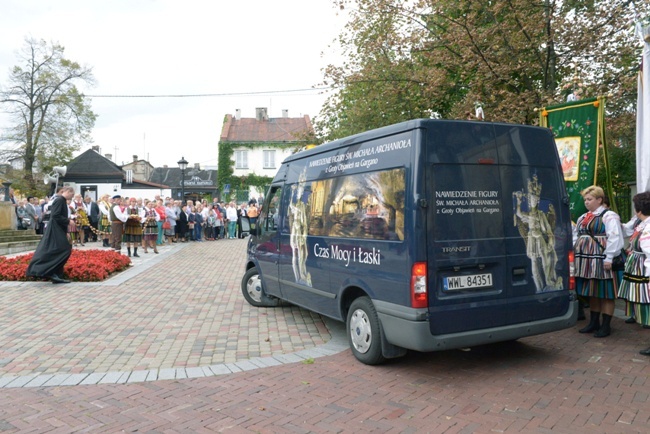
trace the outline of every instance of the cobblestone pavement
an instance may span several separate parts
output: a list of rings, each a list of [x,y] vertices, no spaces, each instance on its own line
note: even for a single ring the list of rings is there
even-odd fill
[[[619,310],[610,338],[598,339],[576,332],[584,323],[564,331],[489,346],[427,354],[413,353],[375,368],[358,363],[346,348],[341,327],[296,308],[250,309],[238,294],[245,242],[237,241],[169,246],[159,258],[133,266],[141,271],[117,283],[56,285],[45,283],[1,285],[0,345],[3,363],[0,379],[58,378],[50,385],[4,383],[0,391],[0,432],[136,432],[328,433],[332,432],[459,433],[517,432],[550,433],[647,433],[650,421],[650,359],[639,355],[637,351],[650,345],[650,330],[623,323]],[[76,374],[124,372],[121,377],[79,386]]]
[[[278,364],[271,356],[289,354],[323,345],[332,338],[320,316],[292,306],[275,309],[254,309],[245,302],[239,290],[245,256],[245,240],[221,240],[215,242],[187,243],[160,247],[160,254],[138,252],[141,258],[132,258],[133,268],[105,282],[54,285],[49,282],[3,282],[0,288],[0,387],[13,387],[106,382],[119,382],[163,378],[183,378],[193,371],[204,371],[208,367],[239,362],[260,360],[261,365]],[[83,249],[99,248],[99,244],[87,243]]]

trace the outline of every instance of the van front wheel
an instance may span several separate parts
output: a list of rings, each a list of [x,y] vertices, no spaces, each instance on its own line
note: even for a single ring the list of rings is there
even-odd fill
[[[381,341],[381,329],[377,314],[373,304],[368,297],[360,297],[353,301],[348,312],[347,319],[347,327],[350,346],[355,357],[364,364],[373,365],[383,363],[385,359],[382,354]]]
[[[248,303],[256,307],[274,307],[278,306],[280,300],[274,297],[267,296],[264,292],[261,279],[259,273],[255,267],[248,269],[242,279],[241,287],[243,295]]]

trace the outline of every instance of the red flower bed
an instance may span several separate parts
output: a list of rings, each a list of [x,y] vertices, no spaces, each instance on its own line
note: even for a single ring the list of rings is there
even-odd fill
[[[105,279],[113,273],[125,270],[132,263],[129,258],[111,250],[73,250],[71,255],[64,268],[64,278],[74,281],[101,281]],[[20,281],[39,280],[26,276],[26,271],[30,261],[33,257],[33,253],[29,253],[11,258],[0,256],[0,280],[5,281]]]

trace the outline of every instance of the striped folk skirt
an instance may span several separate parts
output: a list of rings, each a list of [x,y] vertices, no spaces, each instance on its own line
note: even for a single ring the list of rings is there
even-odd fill
[[[626,315],[635,317],[637,322],[643,325],[650,325],[650,278],[645,275],[645,268],[644,264],[646,257],[642,252],[632,251],[628,256],[622,281],[618,291],[618,297],[627,300],[626,307]]]
[[[591,236],[587,235],[581,235],[578,239],[574,248],[575,254],[576,291],[578,295],[585,297],[591,297],[615,300],[616,298],[619,285],[622,279],[622,272],[606,270],[604,266],[605,255],[603,250]],[[605,240],[605,237],[600,237],[602,244]]]

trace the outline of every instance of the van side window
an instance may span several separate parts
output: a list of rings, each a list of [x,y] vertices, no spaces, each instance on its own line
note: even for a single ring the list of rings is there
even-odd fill
[[[396,168],[387,170],[342,176],[312,182],[310,186],[311,194],[309,200],[309,235],[390,240],[404,240],[404,232],[405,168]]]
[[[278,222],[279,214],[279,210],[278,206],[280,198],[281,189],[278,187],[272,187],[270,191],[267,206],[263,210],[261,218],[262,219],[261,224],[262,233],[270,232],[274,232],[278,230],[279,220]]]

